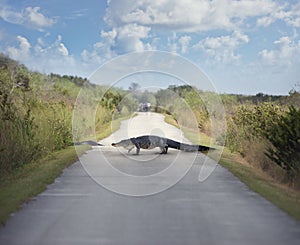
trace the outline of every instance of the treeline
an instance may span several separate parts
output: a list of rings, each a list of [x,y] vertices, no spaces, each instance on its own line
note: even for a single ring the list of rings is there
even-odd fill
[[[123,90],[113,90],[115,91],[108,90],[104,97],[104,101],[112,101],[119,100],[119,101],[114,111],[116,115],[125,115],[139,110],[141,104],[149,102],[151,105],[151,111],[172,115],[173,117],[181,127],[194,128],[198,129],[199,128],[205,132],[210,132],[210,126],[208,122],[209,116],[205,103],[211,99],[212,93],[202,93],[200,97],[199,94],[192,86],[171,86],[166,89],[161,89],[155,92],[151,92],[147,90],[144,91],[140,90],[138,84],[132,83],[127,91]],[[195,117],[196,120],[191,120],[191,116]],[[109,99],[108,100],[106,94]]]
[[[79,92],[83,86],[96,96],[103,93],[103,88],[89,83],[87,79],[74,76],[62,76],[55,74],[51,74],[47,75],[36,72],[29,71],[25,66],[1,54],[0,57],[0,172],[3,174],[10,172],[19,167],[54,151],[65,148],[73,143],[72,132],[72,115],[76,99]],[[112,112],[118,101],[103,101],[97,109],[96,122],[100,126],[110,121]]]

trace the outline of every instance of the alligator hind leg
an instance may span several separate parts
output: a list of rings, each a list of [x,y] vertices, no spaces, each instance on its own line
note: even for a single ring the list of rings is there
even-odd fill
[[[166,144],[164,147],[160,147],[161,151],[160,155],[161,154],[167,154],[168,148],[168,147]]]
[[[133,146],[128,149],[128,153],[132,152],[130,151],[135,147]]]
[[[167,154],[168,150],[168,146],[166,144],[165,149],[165,154]]]

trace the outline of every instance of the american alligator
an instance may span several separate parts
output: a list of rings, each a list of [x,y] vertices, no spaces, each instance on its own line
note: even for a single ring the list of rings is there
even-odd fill
[[[142,136],[126,139],[116,143],[112,143],[112,146],[117,147],[123,147],[128,150],[128,154],[132,149],[136,148],[136,152],[137,156],[140,152],[140,149],[152,149],[158,147],[160,148],[161,152],[161,154],[167,154],[168,150],[168,148],[172,148],[185,151],[192,152],[194,151],[207,152],[211,149],[214,149],[207,146],[199,145],[192,145],[178,142],[171,139],[161,137],[152,135],[146,135]]]

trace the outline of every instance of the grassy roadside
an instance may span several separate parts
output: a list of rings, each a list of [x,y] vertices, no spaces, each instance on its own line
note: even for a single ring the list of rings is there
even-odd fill
[[[256,192],[269,201],[296,219],[300,220],[300,193],[289,187],[283,184],[277,182],[262,171],[259,170],[248,164],[237,154],[230,153],[225,147],[221,158],[219,164],[230,171],[251,189]],[[200,143],[199,138],[195,133],[188,129],[183,129],[185,136],[194,143],[197,143],[206,145],[210,145],[210,138],[205,135],[200,134]],[[177,123],[169,114],[165,118],[166,122],[174,126],[178,127]]]
[[[61,174],[62,170],[73,163],[78,159],[74,146],[71,146],[63,150],[54,153],[40,160],[23,166],[23,167],[16,170],[12,173],[1,177],[0,188],[0,223],[3,225],[8,218],[10,214],[18,209],[20,205],[39,193],[46,189],[47,185],[53,182],[57,176]],[[88,146],[81,146],[77,148],[81,154],[91,147]]]
[[[165,113],[163,114],[165,118],[164,119],[165,122],[169,124],[178,128],[179,128],[179,126],[177,122],[173,116]]]
[[[252,166],[248,166],[237,159],[238,158],[237,154],[230,153],[225,149],[219,164],[227,169],[231,172],[243,182],[251,189],[259,194],[278,207],[296,219],[300,220],[300,192],[294,190],[283,184],[277,182],[265,173],[257,169]]]
[[[78,160],[78,155],[81,155],[91,147],[87,145],[76,146],[76,152],[74,146],[71,146],[63,150],[58,151],[38,161],[25,165],[11,173],[6,175],[0,176],[0,224],[4,225],[6,221],[11,213],[19,209],[22,204],[46,189],[47,185],[51,184],[62,172],[64,168],[69,166]],[[119,118],[111,122],[113,123],[107,123],[97,130],[96,137],[99,140],[108,136],[113,132],[119,129],[122,121],[137,115],[133,114],[125,118]]]

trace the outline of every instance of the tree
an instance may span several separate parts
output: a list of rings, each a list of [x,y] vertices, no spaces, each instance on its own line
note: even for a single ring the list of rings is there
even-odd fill
[[[131,91],[135,91],[139,89],[140,87],[140,85],[138,83],[134,82],[132,82],[129,87],[130,92]]]
[[[285,115],[281,115],[278,121],[265,133],[265,137],[269,140],[273,147],[268,148],[266,155],[273,161],[285,170],[290,180],[293,180],[299,174],[300,168],[300,109],[296,109],[294,106],[290,106],[288,111]]]

